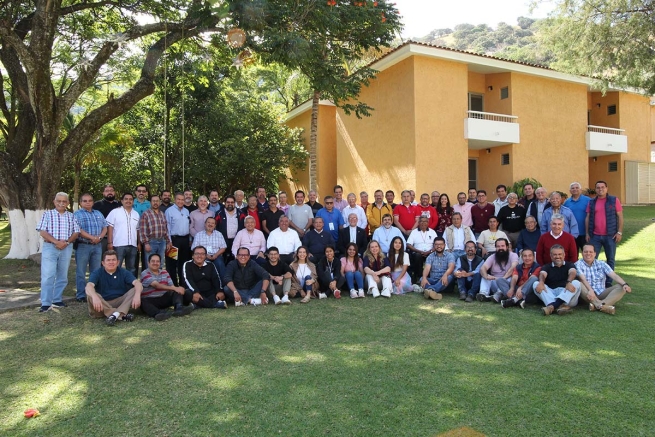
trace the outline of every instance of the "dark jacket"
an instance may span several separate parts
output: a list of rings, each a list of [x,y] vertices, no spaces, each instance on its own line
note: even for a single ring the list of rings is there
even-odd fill
[[[266,270],[254,261],[250,259],[245,266],[241,266],[237,260],[231,261],[226,268],[225,279],[226,284],[233,281],[236,290],[249,290],[262,280],[270,280],[270,275]]]
[[[473,271],[477,268],[478,265],[484,261],[481,257],[476,255],[473,260],[471,264],[472,268],[470,270],[469,267],[469,262],[466,254],[460,256],[460,258],[461,270],[468,273],[468,272]]]
[[[324,256],[325,247],[328,245],[336,245],[332,236],[329,231],[323,230],[320,234],[314,230],[309,230],[304,236],[302,240],[303,245],[307,248],[308,252],[312,254],[317,260]]]
[[[199,267],[191,260],[184,263],[183,275],[184,274],[185,287],[192,291],[193,293],[197,292],[204,296],[208,296],[214,294],[222,290],[222,284],[218,273],[214,264],[206,261],[203,265]]]
[[[227,221],[226,212],[225,208],[221,208],[221,210],[217,213],[215,217],[216,221],[216,230],[221,233],[226,241],[228,240],[227,233]],[[238,216],[238,228],[237,232],[244,229],[244,220],[246,216],[240,209],[234,208]]]
[[[329,265],[325,256],[316,265],[318,279],[320,284],[325,285],[329,284],[333,280],[338,280],[341,276],[341,266],[340,259],[335,256],[331,266]]]
[[[347,245],[350,243],[350,226],[345,228],[339,229],[339,238],[337,244],[337,249],[341,254],[345,254]],[[362,228],[357,227],[356,234],[356,243],[358,248],[358,252],[361,257],[366,249],[368,242],[366,233]]]

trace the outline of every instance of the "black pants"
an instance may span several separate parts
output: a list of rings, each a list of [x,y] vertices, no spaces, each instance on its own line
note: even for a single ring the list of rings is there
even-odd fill
[[[280,254],[280,260],[285,263],[289,265],[294,261],[295,254],[293,253],[289,254]]]
[[[422,254],[414,251],[409,251],[410,259],[410,268],[412,273],[414,277],[414,281],[419,281],[423,274],[423,269],[424,263],[426,259]]]
[[[172,306],[177,307],[180,305],[188,305],[191,301],[192,296],[190,290],[186,290],[184,295],[171,291],[166,292],[164,295],[157,297],[145,297],[141,299],[141,310],[150,317],[153,317],[163,310]]]
[[[190,249],[189,236],[171,236],[172,245],[178,248],[178,260],[172,258],[166,257],[166,268],[175,286],[185,286],[183,278],[183,267],[185,262],[191,259],[191,253]]]
[[[329,283],[332,281],[326,282],[324,278],[319,277],[318,279],[320,292],[326,293],[328,296],[333,294],[333,291],[329,287]],[[346,280],[344,276],[339,275],[336,279],[336,288],[340,290],[345,286]]]
[[[194,303],[197,307],[204,308],[214,308],[217,301],[216,297],[216,293],[212,291],[211,291],[207,293],[200,293],[202,297],[199,301]]]

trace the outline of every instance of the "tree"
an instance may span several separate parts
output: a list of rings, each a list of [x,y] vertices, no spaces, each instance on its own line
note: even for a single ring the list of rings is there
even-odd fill
[[[604,90],[610,85],[640,89],[649,95],[655,94],[655,61],[653,45],[655,4],[649,0],[558,0],[554,13],[544,30],[544,43],[557,54],[558,60],[552,67],[571,73],[595,77]]]

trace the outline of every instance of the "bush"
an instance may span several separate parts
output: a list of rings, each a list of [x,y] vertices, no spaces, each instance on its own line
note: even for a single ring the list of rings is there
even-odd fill
[[[531,178],[525,178],[515,182],[512,186],[508,188],[510,190],[507,192],[513,192],[517,194],[519,198],[524,197],[523,188],[525,184],[532,184],[535,190],[540,187],[542,187],[541,183],[535,179]]]

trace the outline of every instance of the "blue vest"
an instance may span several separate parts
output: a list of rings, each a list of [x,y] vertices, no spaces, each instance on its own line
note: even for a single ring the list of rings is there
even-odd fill
[[[616,207],[616,196],[607,195],[605,210],[606,223],[607,235],[612,236],[618,232],[618,223]],[[588,235],[592,236],[594,235],[595,217],[595,205],[598,198],[592,198],[589,203],[589,231]]]

